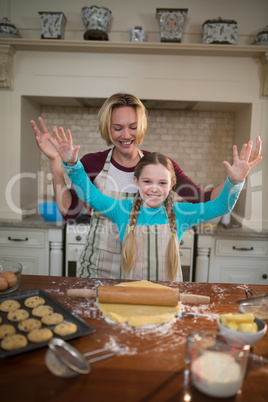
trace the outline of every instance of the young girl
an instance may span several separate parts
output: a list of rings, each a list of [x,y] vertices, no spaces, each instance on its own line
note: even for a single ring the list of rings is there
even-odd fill
[[[88,178],[81,163],[78,159],[78,152],[79,146],[73,147],[71,133],[67,129],[67,138],[62,128],[61,135],[57,134],[50,140],[63,160],[65,169],[73,184],[79,198],[96,210],[102,213],[115,223],[118,229],[121,241],[123,243],[121,261],[121,277],[130,279],[165,280],[172,280],[183,281],[179,258],[179,243],[185,230],[192,226],[225,214],[232,210],[243,186],[244,181],[251,167],[260,161],[261,157],[252,162],[248,162],[251,153],[252,145],[251,141],[243,146],[240,157],[238,157],[236,145],[233,149],[234,163],[232,167],[228,162],[223,162],[229,175],[221,193],[215,200],[197,204],[173,202],[172,189],[176,182],[176,177],[172,163],[165,155],[156,152],[145,155],[137,164],[134,174],[134,182],[138,189],[136,196],[125,200],[114,199],[103,194],[94,186]]]

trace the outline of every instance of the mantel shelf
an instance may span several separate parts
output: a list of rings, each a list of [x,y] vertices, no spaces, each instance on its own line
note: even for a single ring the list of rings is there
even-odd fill
[[[61,40],[6,38],[0,39],[0,47],[7,45],[12,46],[15,50],[20,51],[77,52],[85,53],[89,52],[94,53],[109,53],[132,54],[169,55],[213,56],[222,57],[248,57],[259,58],[263,55],[268,53],[268,46],[248,45],[244,46],[238,45],[202,44],[188,43],[172,43],[150,42],[121,42],[99,41],[89,41]]]

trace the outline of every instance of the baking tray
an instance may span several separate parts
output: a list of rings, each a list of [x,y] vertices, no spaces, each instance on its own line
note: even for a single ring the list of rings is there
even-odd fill
[[[54,298],[44,291],[39,289],[32,289],[34,290],[21,291],[11,294],[0,297],[0,303],[6,300],[15,300],[20,302],[22,308],[28,311],[30,315],[29,318],[39,318],[32,315],[32,309],[24,306],[24,301],[29,297],[35,296],[39,296],[45,299],[45,304],[53,307],[54,311],[63,315],[64,321],[68,321],[76,324],[78,329],[76,333],[70,335],[64,336],[54,335],[57,337],[66,340],[74,339],[95,332],[94,328],[78,316],[71,311],[58,301]],[[23,348],[17,349],[10,351],[3,350],[0,346],[0,357],[2,358],[17,355],[26,352],[34,350],[47,346],[50,340],[38,343],[32,343],[28,341],[28,344]],[[0,315],[2,319],[2,323],[0,325],[5,324],[10,324],[14,325],[16,329],[16,333],[22,334],[27,337],[27,333],[18,330],[17,325],[19,324],[16,322],[12,322],[7,319],[7,313],[0,311]],[[47,327],[53,331],[54,325],[44,325],[43,323],[41,328]]]

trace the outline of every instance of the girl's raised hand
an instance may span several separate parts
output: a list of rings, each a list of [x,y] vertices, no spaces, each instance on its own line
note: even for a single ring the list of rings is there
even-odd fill
[[[251,168],[261,161],[263,159],[260,155],[260,149],[252,158],[252,148],[253,144],[251,140],[246,144],[244,144],[241,150],[240,155],[238,155],[237,147],[234,144],[233,149],[233,164],[232,166],[226,161],[223,162],[226,168],[230,180],[233,184],[237,184],[246,178]]]
[[[68,128],[65,135],[65,133],[62,127],[59,128],[59,133],[57,127],[53,128],[54,139],[52,136],[48,138],[49,142],[53,145],[63,161],[66,163],[76,163],[78,158],[78,151],[80,147],[80,146],[76,145],[78,146],[73,147],[73,143],[72,139],[71,132]]]

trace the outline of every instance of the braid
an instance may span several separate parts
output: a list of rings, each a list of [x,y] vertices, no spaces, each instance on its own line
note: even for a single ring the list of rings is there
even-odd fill
[[[177,230],[175,219],[175,213],[173,207],[173,191],[169,191],[168,198],[167,196],[166,203],[166,210],[169,223],[171,232],[172,234],[176,234]]]
[[[130,217],[129,224],[131,228],[135,227],[137,222],[138,215],[141,207],[141,203],[142,201],[139,192],[139,190],[136,194],[130,214]]]
[[[176,235],[177,229],[175,219],[175,214],[173,208],[173,193],[171,190],[166,200],[166,211],[170,227],[171,233],[171,237],[168,244],[167,250],[166,261],[167,259],[168,274],[169,280],[175,280],[177,275],[178,268],[179,262],[179,249],[177,243]]]
[[[123,243],[122,250],[121,259],[121,263],[124,274],[128,274],[136,259],[137,250],[136,249],[136,241],[134,231],[137,221],[141,205],[141,197],[138,191],[135,197],[132,208],[130,214],[130,218],[129,222],[130,230],[125,239]]]

